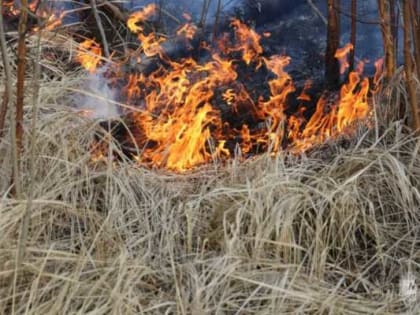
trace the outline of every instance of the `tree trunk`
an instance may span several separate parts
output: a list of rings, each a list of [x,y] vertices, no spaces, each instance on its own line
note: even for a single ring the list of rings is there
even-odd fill
[[[213,29],[213,33],[212,42],[215,42],[218,35],[218,31],[220,19],[221,12],[222,6],[221,8],[222,2],[222,0],[218,0],[217,7],[214,24]]]
[[[399,21],[400,13],[399,6],[397,6],[395,2],[397,0],[390,0],[390,11],[391,31],[392,37],[394,45],[394,55],[395,61],[397,60],[398,52],[398,47],[399,35],[398,37],[399,29]]]
[[[391,21],[390,14],[390,6],[388,1],[382,0],[378,0],[378,4],[380,19],[381,29],[384,45],[385,60],[386,70],[386,78],[389,79],[394,75],[396,68],[395,48],[394,43],[394,39],[392,33]]]
[[[206,20],[210,4],[211,0],[204,0],[203,2],[203,6],[201,12],[201,16],[198,25],[199,28],[203,28],[206,22]]]
[[[8,57],[7,48],[4,25],[3,16],[4,15],[0,15],[0,47],[5,77],[4,82],[4,91],[1,108],[0,109],[0,142],[2,137],[5,126],[5,123],[9,105],[9,102],[11,102],[12,94],[12,85],[11,81],[12,79],[11,72],[11,68]],[[0,2],[0,12],[3,12],[3,2]]]
[[[23,114],[24,92],[25,75],[26,59],[26,43],[25,41],[26,37],[28,14],[28,4],[26,0],[21,0],[21,9],[19,22],[18,26],[18,30],[19,38],[18,36],[17,59],[17,80],[16,87],[17,85],[16,98],[16,139],[17,159],[19,160],[21,149],[22,151],[23,140],[22,142],[23,134]]]
[[[5,91],[3,95],[2,104],[0,108],[0,139],[2,138],[4,129],[5,128],[5,124],[7,113],[8,106],[9,102],[9,97],[7,91]]]
[[[352,0],[351,5],[351,31],[350,42],[353,46],[353,48],[350,52],[349,58],[349,62],[350,68],[349,67],[350,72],[354,70],[356,45],[357,27],[357,0]]]
[[[418,101],[416,93],[415,82],[413,76],[413,64],[411,50],[411,36],[414,35],[412,26],[411,11],[412,7],[410,4],[410,0],[403,0],[403,9],[404,31],[404,59],[405,63],[406,85],[413,118],[412,125],[417,134],[420,130],[420,113]]]
[[[325,77],[326,83],[329,88],[338,88],[340,81],[340,72],[339,63],[335,56],[336,51],[339,47],[340,33],[340,26],[339,17],[338,13],[337,8],[339,4],[339,0],[328,0],[328,14],[327,37],[327,45],[325,57]]]
[[[414,45],[414,56],[416,65],[417,73],[417,77],[420,81],[420,15],[419,8],[416,0],[414,3],[412,10],[410,10],[412,13],[412,26]]]

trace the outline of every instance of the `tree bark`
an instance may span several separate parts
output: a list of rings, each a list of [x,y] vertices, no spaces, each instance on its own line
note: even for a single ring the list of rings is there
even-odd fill
[[[389,1],[382,0],[378,0],[379,15],[380,17],[381,30],[384,44],[385,62],[386,73],[385,74],[387,79],[390,79],[394,75],[396,68],[395,48],[394,44],[394,40],[392,32]]]
[[[405,63],[406,85],[409,100],[413,119],[412,124],[415,131],[417,134],[420,130],[420,113],[418,101],[416,93],[415,82],[413,76],[413,64],[411,50],[411,36],[414,35],[412,26],[411,11],[412,7],[410,4],[410,0],[403,0],[403,9],[404,31],[404,59]]]
[[[340,23],[337,8],[339,4],[339,0],[328,0],[328,14],[327,37],[327,44],[325,58],[325,77],[326,83],[329,88],[338,88],[340,81],[340,69],[338,60],[334,57],[336,52],[339,47],[340,33]]]

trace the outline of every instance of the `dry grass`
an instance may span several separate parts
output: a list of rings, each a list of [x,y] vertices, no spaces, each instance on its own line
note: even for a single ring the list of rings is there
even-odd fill
[[[97,124],[84,118],[65,106],[71,96],[67,89],[77,87],[83,76],[77,72],[70,74],[50,65],[48,71],[55,74],[55,79],[44,78],[41,85],[39,120],[36,127],[37,137],[33,156],[23,154],[22,179],[24,196],[29,196],[28,166],[30,158],[35,161],[33,202],[24,260],[14,285],[15,261],[19,245],[18,241],[27,200],[11,199],[8,194],[11,169],[9,137],[5,137],[0,144],[0,314],[10,314],[13,307],[16,314],[393,314],[414,312],[415,304],[408,305],[399,293],[398,280],[409,271],[415,274],[419,271],[420,183],[420,143],[408,135],[398,122],[383,128],[381,124],[369,131],[362,128],[357,137],[328,144],[304,156],[279,155],[275,158],[263,156],[241,164],[236,161],[218,169],[212,166],[186,175],[174,175],[143,169],[126,162],[111,168],[90,163],[89,144],[94,136],[101,133]],[[378,101],[380,122],[389,114],[385,98]],[[395,96],[405,98],[397,79],[393,85]],[[25,120],[30,121],[30,105]],[[32,104],[29,90],[27,104]]]

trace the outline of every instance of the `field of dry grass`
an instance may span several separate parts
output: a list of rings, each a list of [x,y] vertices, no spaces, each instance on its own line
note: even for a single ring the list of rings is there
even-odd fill
[[[274,158],[267,155],[242,163],[235,160],[224,166],[210,166],[181,176],[137,167],[130,162],[93,164],[89,153],[91,140],[101,132],[97,122],[85,118],[70,107],[73,89],[79,87],[83,79],[82,72],[66,72],[45,63],[44,70],[55,75],[41,79],[37,124],[31,131],[33,95],[28,89],[25,116],[27,129],[20,181],[23,188],[22,198],[12,198],[9,193],[12,164],[10,138],[7,132],[0,145],[0,314],[340,314],[410,314],[416,312],[416,300],[410,303],[400,291],[400,277],[418,273],[420,254],[419,232],[420,222],[420,142],[408,134],[401,123],[385,123],[388,109],[394,106],[384,101],[390,90],[383,91],[374,101],[378,109],[370,130],[362,126],[356,136],[328,143],[301,156],[281,154]],[[391,85],[397,97],[405,98],[399,76]],[[17,264],[18,252],[23,252],[22,260]]]

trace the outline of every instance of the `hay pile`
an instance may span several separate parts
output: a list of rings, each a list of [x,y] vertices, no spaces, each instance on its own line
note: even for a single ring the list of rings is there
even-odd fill
[[[420,143],[406,132],[399,122],[383,126],[385,115],[378,113],[379,120],[369,132],[362,128],[356,137],[331,143],[300,157],[280,153],[275,159],[265,155],[244,163],[234,161],[224,166],[211,166],[182,176],[140,168],[127,161],[117,166],[108,163],[93,165],[89,151],[91,140],[102,132],[97,122],[86,119],[71,108],[72,94],[68,91],[83,84],[83,72],[68,72],[49,64],[42,79],[34,153],[30,154],[27,134],[22,166],[23,200],[10,198],[9,187],[12,166],[10,138],[7,133],[0,145],[0,314],[148,314],[392,314],[415,311],[416,302],[410,303],[400,293],[399,280],[409,273],[417,274],[420,255],[419,233],[420,223]],[[33,179],[33,187],[26,244],[19,242]],[[30,126],[32,95],[28,89],[25,126]],[[390,105],[379,95],[375,103],[383,113]],[[17,249],[25,249],[22,265],[16,269]],[[405,97],[397,79],[393,86],[395,94]],[[31,159],[35,166],[32,176],[28,170]]]

